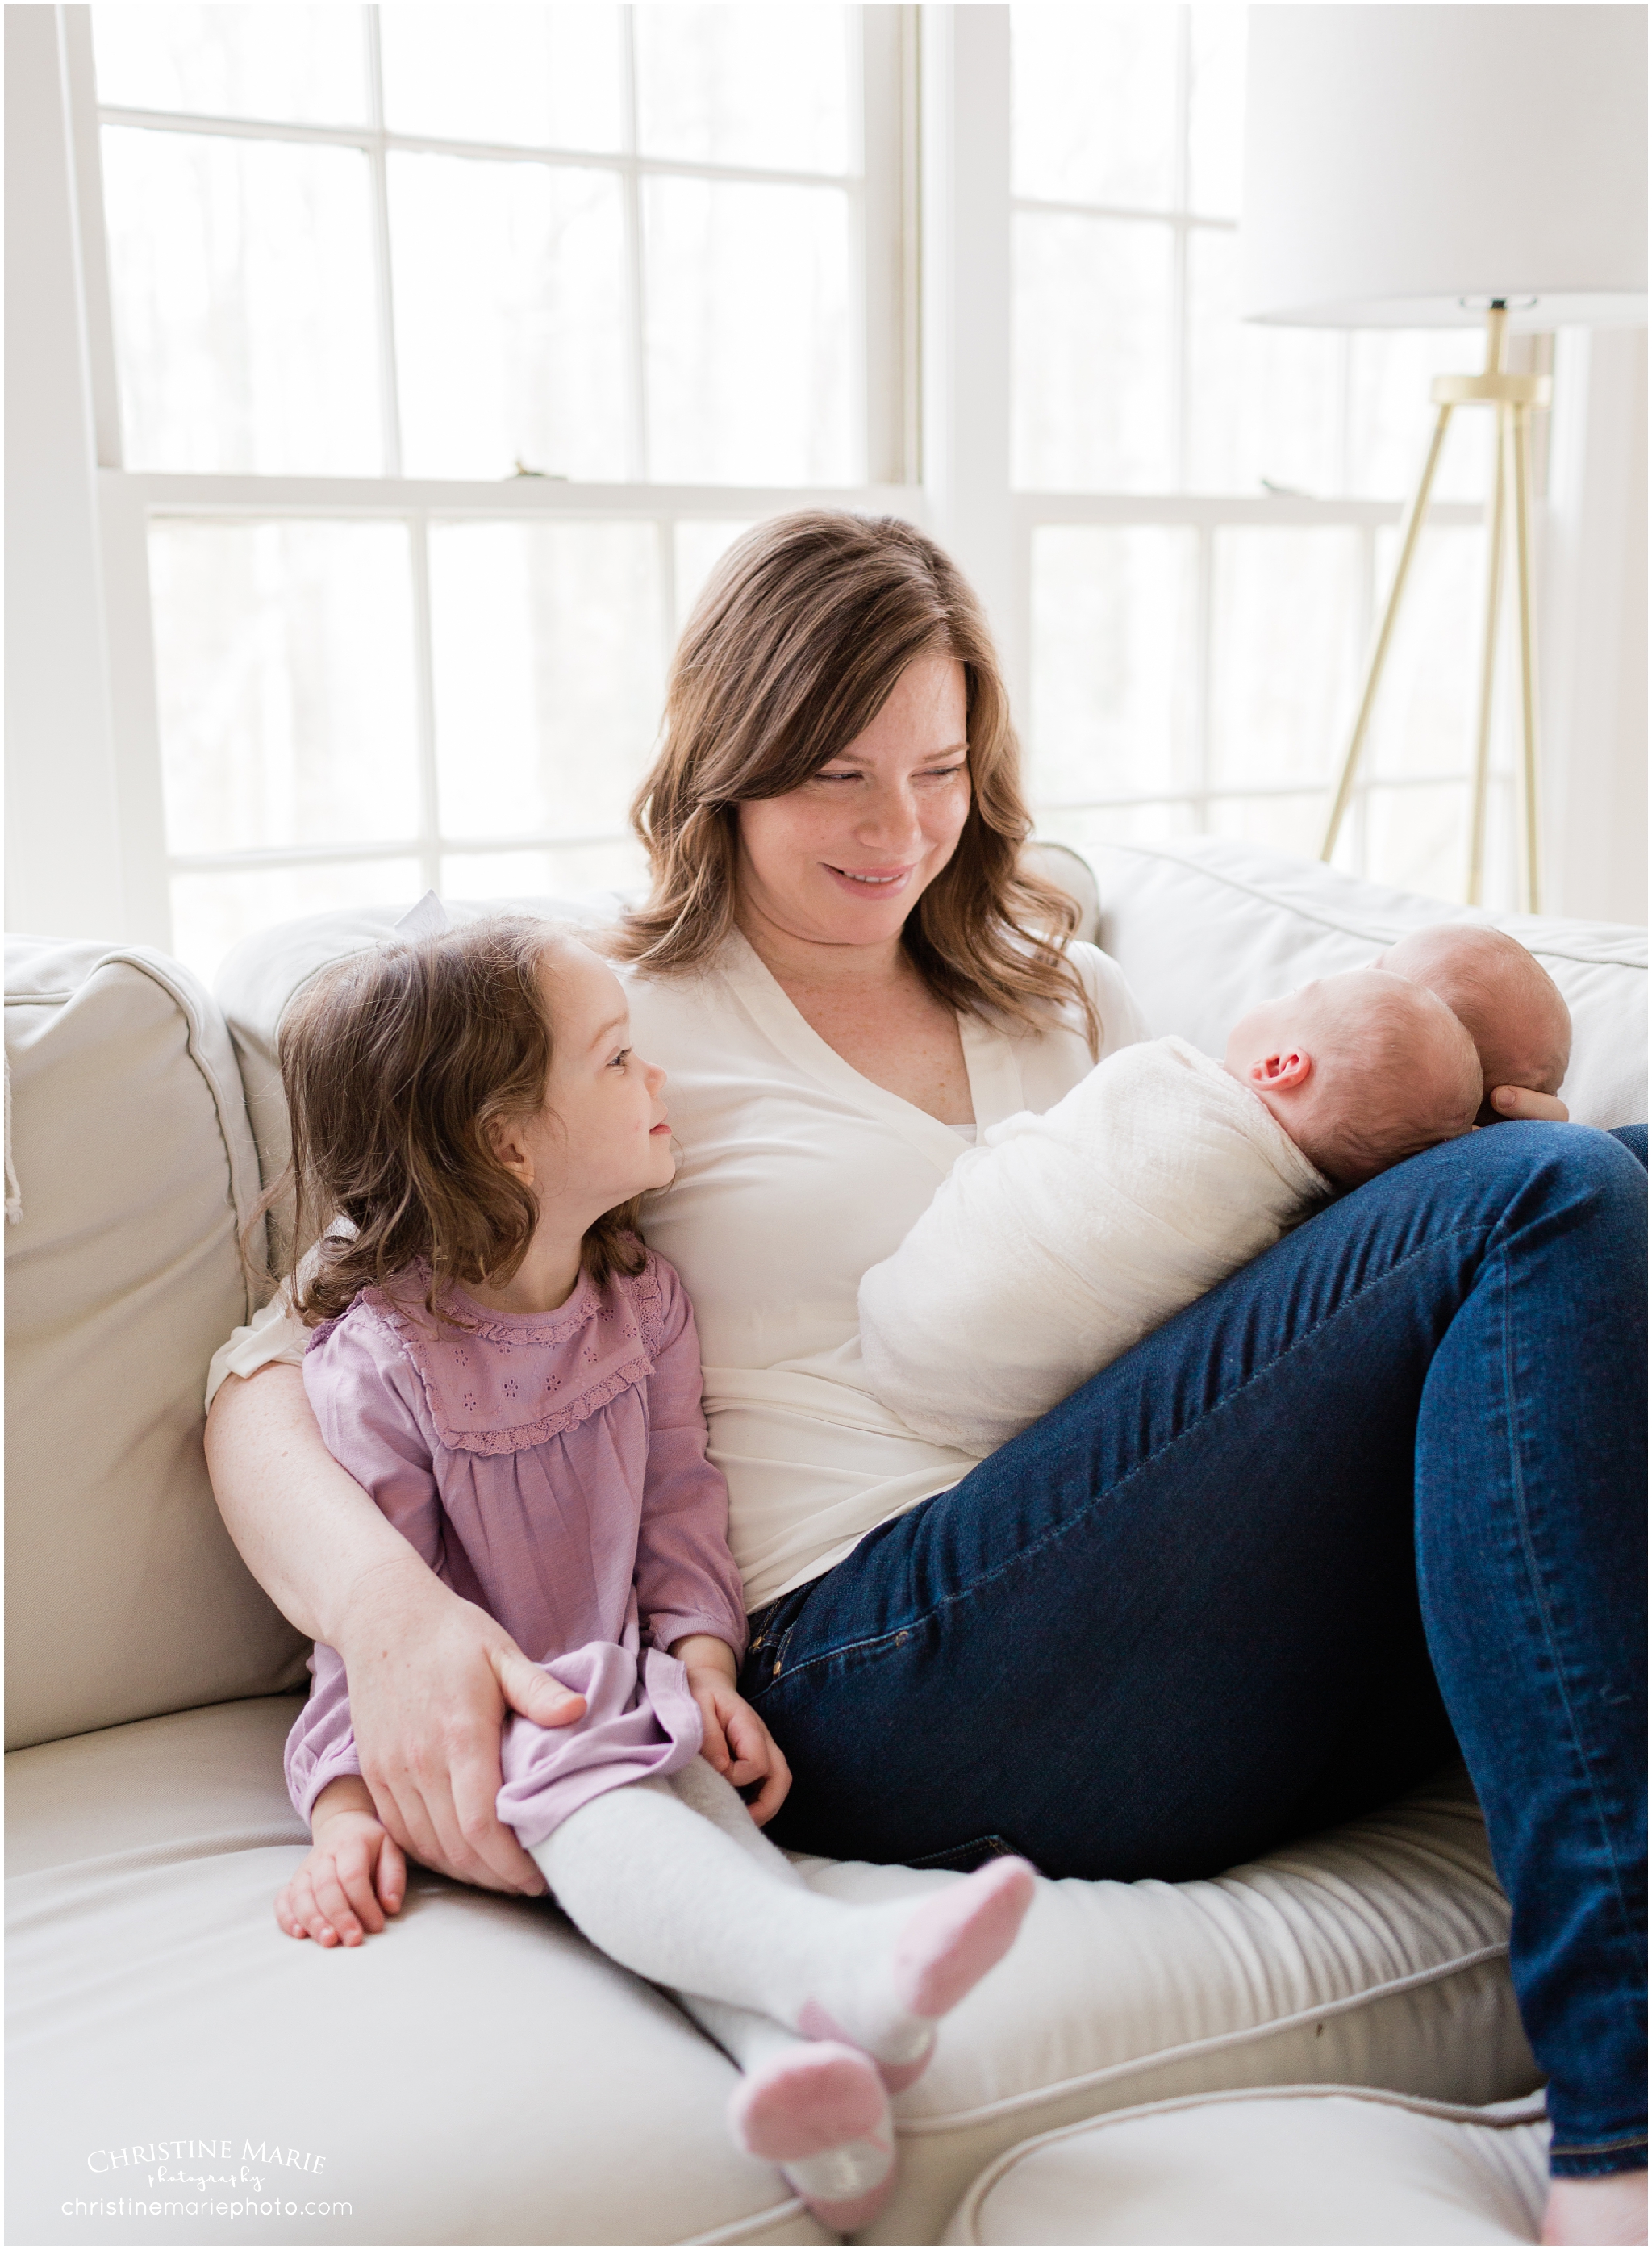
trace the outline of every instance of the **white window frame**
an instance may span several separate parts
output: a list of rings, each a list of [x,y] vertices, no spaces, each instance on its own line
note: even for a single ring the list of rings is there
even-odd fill
[[[1186,362],[1185,276],[1187,238],[1194,227],[1237,224],[1188,213],[1183,181],[1172,215],[1063,204],[1012,195],[1010,133],[1010,13],[1007,5],[924,10],[927,68],[925,141],[931,163],[925,187],[933,200],[953,199],[960,217],[950,244],[951,261],[931,291],[957,308],[936,341],[936,357],[958,366],[951,382],[926,395],[940,446],[944,510],[960,559],[989,593],[1009,678],[1013,705],[1025,727],[1032,713],[1032,553],[1035,533],[1048,525],[1185,526],[1196,533],[1196,665],[1192,780],[1186,787],[1039,801],[1039,816],[1125,811],[1136,805],[1187,805],[1202,828],[1214,797],[1227,803],[1304,796],[1302,783],[1212,787],[1208,681],[1215,533],[1229,527],[1348,528],[1359,535],[1361,613],[1355,624],[1363,656],[1381,592],[1375,549],[1379,533],[1401,522],[1403,500],[1294,495],[1017,491],[1010,485],[1011,219],[1016,210],[1072,211],[1168,226],[1175,230],[1179,383]],[[1481,503],[1436,501],[1428,521],[1438,528],[1478,526],[1484,519]],[[1373,779],[1361,774],[1348,828],[1357,866],[1363,861],[1365,801]],[[1460,771],[1406,778],[1408,786],[1462,786],[1469,774],[1467,739]],[[1180,101],[1188,100],[1187,21],[1182,17]],[[976,316],[987,303],[1003,308],[991,321]],[[1186,416],[1177,413],[1179,445],[1185,446]]]
[[[863,95],[857,176],[850,177],[851,313],[857,335],[868,482],[858,486],[797,487],[662,484],[644,476],[645,364],[641,349],[640,181],[649,174],[819,186],[823,176],[645,157],[636,151],[634,97],[627,105],[625,146],[616,155],[488,144],[389,132],[383,123],[376,7],[366,7],[370,114],[364,126],[320,127],[140,110],[98,104],[89,6],[59,8],[74,173],[87,373],[95,444],[114,752],[120,787],[128,934],[165,947],[171,943],[170,883],[175,875],[416,858],[423,884],[437,887],[444,854],[574,847],[613,838],[561,833],[448,838],[439,827],[428,543],[433,524],[490,521],[647,521],[655,527],[663,667],[676,638],[675,528],[679,521],[739,521],[816,505],[916,514],[923,502],[909,469],[916,443],[914,338],[906,310],[915,242],[910,86],[915,11],[909,7],[863,7],[851,12],[858,26]],[[377,478],[135,472],[124,466],[101,176],[100,130],[104,124],[354,148],[368,155],[373,183],[384,473]],[[412,839],[192,853],[167,851],[149,583],[148,527],[166,518],[255,521],[283,517],[334,521],[395,521],[408,527],[412,564],[419,820]],[[628,452],[633,480],[603,484],[529,475],[502,481],[408,478],[401,473],[385,162],[391,150],[450,154],[617,172],[625,191],[631,383]]]
[[[1362,539],[1372,594],[1375,536],[1401,515],[1398,501],[1231,496],[1016,493],[1010,488],[1010,149],[1008,9],[988,4],[868,9],[867,139],[891,153],[866,186],[869,485],[845,489],[137,475],[121,466],[88,12],[79,5],[12,10],[28,69],[7,83],[10,139],[40,174],[33,205],[43,254],[7,267],[12,350],[29,358],[8,395],[31,440],[44,443],[49,473],[12,478],[8,706],[28,723],[12,736],[12,926],[169,945],[170,921],[148,586],[148,526],[155,515],[402,517],[420,531],[448,518],[650,520],[662,527],[662,573],[678,520],[739,520],[804,504],[889,510],[923,524],[949,547],[983,597],[1022,724],[1029,709],[1032,537],[1043,524],[1184,525],[1196,532],[1207,617],[1214,535],[1226,526],[1352,526]],[[1552,492],[1535,512],[1539,557],[1539,688],[1544,699],[1552,909],[1644,918],[1645,880],[1631,795],[1645,801],[1644,613],[1633,590],[1644,551],[1644,491],[1625,485],[1625,460],[1645,458],[1645,336],[1578,332],[1559,338]],[[431,804],[427,635],[423,734],[426,805]],[[1460,503],[1436,511],[1440,523],[1477,523],[1479,507]],[[429,825],[418,845],[430,880],[439,839]],[[1544,543],[1552,517],[1551,586],[1543,587]]]

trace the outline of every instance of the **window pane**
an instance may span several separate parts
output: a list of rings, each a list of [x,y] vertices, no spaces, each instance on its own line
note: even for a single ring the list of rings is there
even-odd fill
[[[724,5],[638,6],[635,11],[639,148],[649,155],[792,171],[848,172],[855,162],[850,127],[849,10],[818,5]]]
[[[681,521],[674,528],[676,632],[681,633],[716,562],[732,544],[754,527],[750,521]]]
[[[1069,6],[1012,6],[1013,186],[1016,195],[1162,210],[1172,206],[1175,183],[1178,10],[1160,4]]]
[[[364,10],[353,6],[258,5],[136,6],[94,5],[92,20],[99,100],[104,104],[200,114],[316,123],[363,123],[368,114]]]
[[[362,905],[413,902],[423,888],[418,859],[410,857],[320,863],[284,868],[252,868],[222,873],[176,875],[172,880],[173,952],[210,984],[232,946],[270,925],[300,916]]]
[[[1350,528],[1220,528],[1215,534],[1211,699],[1211,778],[1233,788],[1296,780],[1327,783],[1341,731],[1349,721],[1359,588],[1358,534]]]
[[[418,832],[418,804],[410,556],[403,526],[307,521],[238,523],[162,521],[152,526],[149,546],[157,683],[169,847],[180,853],[412,837]]]
[[[1320,851],[1329,802],[1323,790],[1307,793],[1256,797],[1217,798],[1211,801],[1205,832],[1256,843],[1270,850],[1302,858],[1317,859]]]
[[[1445,901],[1460,901],[1465,895],[1468,852],[1469,789],[1461,784],[1412,789],[1373,788],[1364,803],[1365,871],[1372,879],[1428,894]],[[1504,823],[1497,818],[1507,804],[1506,789],[1493,790],[1488,827],[1487,905],[1494,909],[1513,906],[1512,886],[1505,873],[1512,865]],[[1507,895],[1498,895],[1500,876]]]
[[[594,481],[623,479],[629,472],[623,194],[615,175],[568,168],[393,153],[388,160],[403,463],[410,475],[492,478],[509,475],[518,462],[545,473]]]
[[[1239,5],[1194,5],[1190,10],[1189,165],[1188,207],[1201,215],[1237,217],[1240,209],[1243,155],[1243,118],[1247,10]]]
[[[843,190],[655,177],[644,182],[650,473],[664,481],[842,485],[864,473],[849,293],[849,198]]]
[[[1012,478],[1019,487],[1040,490],[1168,490],[1175,484],[1173,362],[1173,233],[1164,224],[1020,213],[1014,221]]]
[[[621,10],[614,6],[399,5],[381,8],[379,20],[386,125],[394,132],[494,143],[615,151],[622,145],[623,63]]]
[[[1166,802],[1125,806],[1046,810],[1036,814],[1036,840],[1065,843],[1081,849],[1092,845],[1146,845],[1198,832],[1195,808],[1185,803]]]
[[[1345,339],[1337,331],[1275,328],[1239,320],[1237,238],[1233,232],[1192,229],[1188,242],[1188,489],[1200,492],[1256,492],[1264,479],[1288,489],[1329,496],[1340,488],[1339,403]]]
[[[569,522],[437,525],[430,534],[437,729],[442,831],[449,839],[608,837],[623,833],[630,796],[646,765],[658,724],[661,694],[657,531],[654,524]]]
[[[1395,778],[1425,773],[1467,773],[1470,769],[1483,627],[1485,536],[1480,528],[1426,528],[1421,536],[1384,671],[1362,769],[1365,776]],[[1376,543],[1376,590],[1379,601],[1386,598],[1397,558],[1398,528],[1380,532]]]
[[[1349,490],[1355,494],[1397,498],[1410,494],[1421,468],[1437,411],[1428,400],[1430,381],[1435,373],[1478,371],[1483,364],[1483,339],[1476,328],[1354,332],[1350,388]],[[1469,407],[1455,413],[1434,487],[1434,498],[1481,500],[1490,493],[1494,415],[1484,407]]]
[[[534,899],[594,889],[634,892],[647,888],[647,858],[633,837],[612,841],[535,852],[449,854],[442,861],[441,891],[444,898],[458,900]]]
[[[126,465],[132,469],[217,473],[375,474],[382,469],[368,166],[364,154],[336,148],[107,128],[102,145],[112,284],[121,380]]]
[[[1041,527],[1032,538],[1032,634],[1031,794],[1038,803],[1077,803],[1099,797],[1140,797],[1194,786],[1197,534],[1180,528]]]

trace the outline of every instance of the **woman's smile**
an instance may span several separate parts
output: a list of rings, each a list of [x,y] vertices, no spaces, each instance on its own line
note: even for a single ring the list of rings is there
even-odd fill
[[[824,870],[836,880],[850,889],[887,895],[904,887],[914,871],[914,863],[893,868],[872,869],[850,869],[823,861]]]

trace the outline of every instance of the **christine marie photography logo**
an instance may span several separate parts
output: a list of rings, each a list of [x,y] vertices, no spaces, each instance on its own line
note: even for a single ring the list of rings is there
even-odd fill
[[[95,2182],[61,2204],[65,2217],[143,2217],[305,2218],[354,2215],[351,2203],[314,2192],[328,2162],[325,2154],[265,2140],[227,2136],[214,2140],[184,2138],[92,2149],[84,2162]]]

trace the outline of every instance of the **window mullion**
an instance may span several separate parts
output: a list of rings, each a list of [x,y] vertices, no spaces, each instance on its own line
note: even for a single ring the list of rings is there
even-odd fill
[[[427,888],[440,888],[441,839],[435,714],[433,640],[430,575],[428,518],[421,512],[408,518],[412,577],[416,694],[415,698],[419,805],[418,848],[423,881]]]
[[[378,335],[382,452],[387,478],[402,475],[402,453],[390,248],[387,164],[378,6],[372,5],[362,10],[368,52],[369,100],[373,138],[369,152],[372,182],[376,319]]]
[[[626,307],[630,387],[628,438],[628,474],[633,481],[646,481],[649,467],[641,181],[638,162],[638,111],[637,83],[635,8],[628,5],[622,10],[623,87],[622,126],[626,162],[623,173],[623,216],[626,265]]]
[[[1197,825],[1201,832],[1208,829],[1211,781],[1215,611],[1214,528],[1208,521],[1198,528],[1196,535],[1194,644],[1194,774]]]
[[[662,518],[657,521],[657,572],[660,609],[661,679],[668,679],[677,638],[677,618],[676,524],[674,519]]]
[[[924,480],[933,524],[980,594],[994,627],[1015,710],[1027,707],[1029,665],[1025,631],[1029,607],[1026,543],[1011,538],[1011,317],[1009,10],[1002,5],[936,5],[925,8],[922,19]]]
[[[905,6],[865,6],[853,12],[859,27],[862,146],[857,235],[864,405],[865,468],[869,481],[914,482],[918,473],[915,381],[917,368],[915,120],[911,113],[916,92],[911,78],[916,66],[915,10]]]
[[[62,50],[67,89],[77,230],[88,367],[98,466],[119,469],[124,461],[107,250],[90,8],[77,4],[60,9]]]
[[[1176,489],[1187,490],[1189,465],[1188,424],[1189,368],[1188,297],[1190,165],[1191,18],[1188,6],[1177,9],[1174,258],[1172,286],[1172,422]]]

